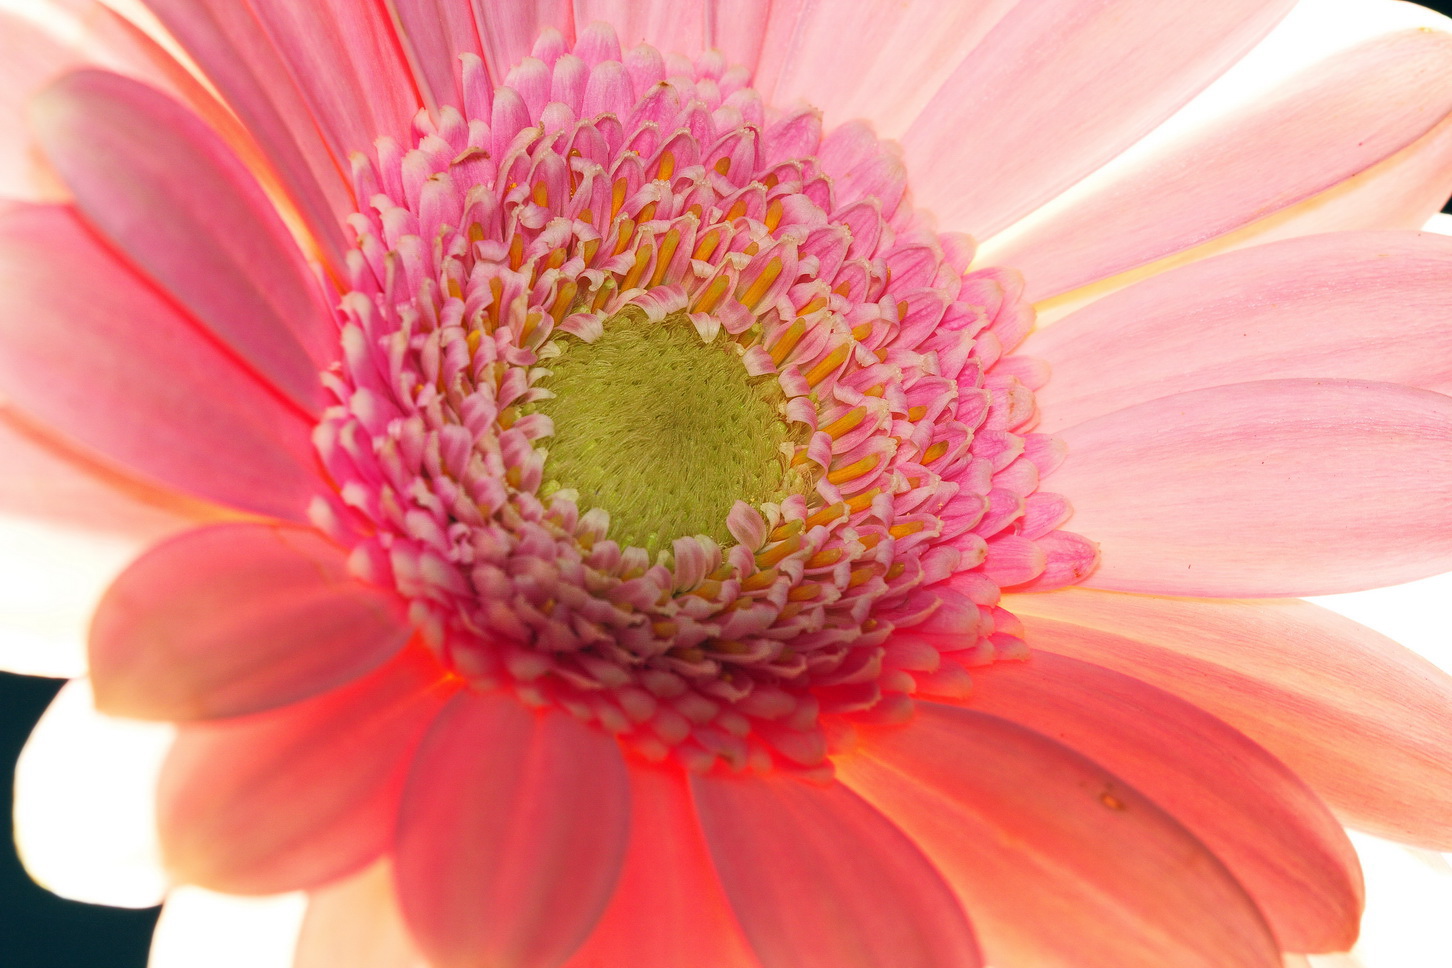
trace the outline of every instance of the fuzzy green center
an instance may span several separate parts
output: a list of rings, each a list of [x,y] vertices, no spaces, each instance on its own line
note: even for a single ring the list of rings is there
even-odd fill
[[[774,384],[749,377],[729,340],[706,344],[684,317],[669,317],[659,324],[623,314],[606,321],[603,335],[590,344],[569,340],[562,355],[547,364],[552,374],[541,384],[556,395],[538,404],[538,410],[553,419],[555,435],[549,440],[542,494],[569,487],[578,492],[581,510],[595,506],[610,513],[610,539],[657,552],[679,537],[703,534],[729,545],[726,516],[738,499],[757,505],[785,497],[786,476],[782,445],[789,435],[773,401]]]

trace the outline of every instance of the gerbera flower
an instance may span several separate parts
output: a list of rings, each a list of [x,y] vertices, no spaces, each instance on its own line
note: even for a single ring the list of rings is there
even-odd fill
[[[884,4],[152,0],[129,15],[58,0],[74,44],[16,22],[8,29],[35,142],[9,145],[11,187],[51,194],[0,214],[0,388],[12,464],[42,517],[148,545],[101,594],[89,627],[89,687],[105,715],[179,724],[154,791],[163,869],[136,896],[175,882],[241,895],[309,892],[294,965],[484,966],[1276,966],[1289,953],[1345,950],[1355,941],[1363,888],[1342,822],[1415,843],[1448,847],[1452,680],[1388,640],[1293,597],[1397,583],[1452,568],[1452,409],[1445,358],[1452,240],[1415,231],[1447,196],[1452,38],[1414,8],[1354,4],[1382,29],[1222,112],[1291,2]],[[55,844],[32,830],[45,779],[21,800],[21,847],[45,880]],[[93,45],[103,67],[74,70],[76,44]],[[45,768],[43,725],[20,778]]]

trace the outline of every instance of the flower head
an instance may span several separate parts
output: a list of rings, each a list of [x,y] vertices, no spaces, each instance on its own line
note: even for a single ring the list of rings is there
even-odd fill
[[[400,965],[950,967],[1091,964],[1274,967],[1285,952],[1344,950],[1355,940],[1361,875],[1338,819],[1426,844],[1452,844],[1445,810],[1452,774],[1432,751],[1451,734],[1452,681],[1374,634],[1301,603],[1239,600],[1344,590],[1432,574],[1452,565],[1452,381],[1426,358],[1446,345],[1452,242],[1413,231],[1445,197],[1452,87],[1424,79],[1452,62],[1452,37],[1427,29],[1389,33],[1343,52],[1202,129],[1174,113],[1270,32],[1289,4],[1234,3],[1193,11],[1133,0],[943,10],[933,4],[747,5],[642,4],[556,16],[550,5],[154,0],[128,19],[97,8],[83,24],[113,69],[67,73],[32,100],[29,155],[57,203],[22,202],[0,216],[0,379],[7,446],[46,479],[73,482],[44,512],[105,527],[154,542],[104,590],[90,625],[88,674],[104,714],[181,723],[155,788],[164,879],[239,894],[309,891],[297,966],[347,964],[361,931]],[[42,878],[53,855],[23,815],[21,841]],[[1192,158],[1218,205],[1183,198]],[[1050,41],[1047,12],[1057,5],[1075,29]],[[1386,95],[1361,116],[1366,84]]]

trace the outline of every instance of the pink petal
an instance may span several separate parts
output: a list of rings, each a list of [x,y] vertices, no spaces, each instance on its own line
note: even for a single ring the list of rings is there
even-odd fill
[[[378,137],[388,136],[410,144],[411,121],[421,104],[415,91],[403,55],[382,3],[351,0],[249,0],[249,6],[284,60],[334,158],[344,162],[352,152],[368,149]]]
[[[435,113],[444,104],[462,109],[463,101],[459,83],[460,57],[465,54],[484,56],[470,5],[455,0],[386,0],[396,26],[399,42],[405,54],[414,78],[426,105]]]
[[[983,237],[991,235],[1101,166],[1173,113],[1262,39],[1293,5],[1289,0],[1237,0],[1212,4],[1165,3],[1160,0],[1049,0],[1016,4],[954,72],[902,137],[918,203],[935,212],[945,226]]]
[[[990,964],[1052,968],[1082,968],[1089,965],[1119,968],[1271,968],[1280,964],[1279,949],[1255,906],[1224,866],[1197,838],[1145,796],[1109,771],[1046,737],[994,716],[923,702],[907,727],[866,736],[862,747],[838,761],[842,780],[887,814],[930,854],[972,915]]]
[[[1378,38],[1297,75],[1268,96],[1252,111],[1235,113],[1199,129],[1139,165],[1127,168],[1079,202],[992,249],[994,261],[1021,269],[1029,281],[1029,297],[1040,300],[1150,262],[1234,230],[1333,187],[1372,168],[1418,141],[1452,112],[1452,85],[1427,82],[1452,70],[1452,36],[1428,30],[1412,30]]]
[[[1167,691],[1099,666],[1039,651],[1028,663],[1000,663],[973,672],[974,690],[965,705],[1051,736],[1120,777],[1182,823],[1225,864],[1265,914],[1282,948],[1297,951],[1344,950],[1355,942],[1364,894],[1356,854],[1341,825],[1298,777],[1243,734]]]
[[[317,488],[308,421],[249,375],[175,308],[99,246],[67,209],[27,206],[0,215],[0,387],[17,408],[55,431],[152,482],[237,508],[304,522],[306,505]]]
[[[40,141],[86,218],[142,271],[173,296],[228,347],[305,411],[320,410],[319,372],[337,355],[337,332],[316,281],[274,208],[239,160],[200,119],[150,87],[114,74],[87,70],[67,77],[35,100],[31,116]]]
[[[572,11],[572,0],[512,0],[506,4],[491,0],[471,0],[489,75],[495,86],[503,83],[511,68],[530,55],[536,40],[542,30],[553,27],[561,32],[567,41],[573,41],[577,19]],[[582,27],[589,24],[589,17],[581,17],[577,20]]]
[[[770,19],[778,8],[793,9],[801,5],[800,0],[740,0],[731,4],[708,2],[706,12],[706,36],[708,49],[720,50],[728,68],[740,66],[756,75],[763,50],[780,47]],[[752,85],[765,96],[757,75]]]
[[[79,51],[58,42],[24,20],[0,11],[0,130],[7,134],[0,142],[0,197],[32,199],[58,199],[64,196],[30,139],[24,135],[26,123],[26,106],[31,96],[51,80],[85,61]]]
[[[818,107],[832,125],[865,116],[882,136],[899,136],[995,23],[1013,6],[1013,0],[975,0],[946,4],[938,0],[909,0],[888,5],[872,0],[838,0],[832,3],[772,4],[756,84],[774,105],[787,105],[799,99]]]
[[[697,963],[715,968],[760,968],[743,935],[717,877],[697,818],[686,775],[679,769],[631,761],[631,833],[623,868],[611,901],[585,945],[567,963],[565,968],[676,968]]]
[[[277,48],[265,33],[249,5],[231,0],[147,0],[148,8],[191,56],[252,135],[278,175],[312,235],[333,267],[342,270],[345,245],[340,220],[356,209],[346,177],[346,159],[333,159],[309,106]]]
[[[664,53],[675,53],[694,58],[705,49],[708,0],[575,0],[575,22],[579,28],[599,20],[616,28],[623,49],[628,49],[645,42],[658,48]]]
[[[629,786],[623,760],[614,739],[557,711],[532,711],[505,695],[462,693],[438,719],[423,746],[410,781],[397,832],[396,879],[401,908],[421,948],[435,968],[470,968],[483,964],[541,968],[559,964],[584,941],[606,905],[620,870],[629,829]]]
[[[1159,598],[1068,589],[1044,595],[1011,596],[1004,604],[1024,619],[1031,646],[1106,666],[1170,690],[1223,719],[1266,747],[1306,780],[1348,824],[1390,837],[1452,850],[1452,760],[1452,677],[1381,635],[1325,609],[1300,601],[1240,602]]]
[[[703,830],[721,880],[745,932],[765,968],[972,968],[983,963],[967,919],[941,875],[911,840],[890,821],[841,784],[817,786],[790,776],[693,777],[692,785]]]
[[[1158,397],[1229,383],[1292,377],[1354,378],[1404,384],[1444,392],[1452,391],[1452,328],[1446,325],[1446,307],[1452,304],[1452,239],[1420,233],[1366,232],[1312,236],[1242,250],[1166,272],[1108,296],[1032,335],[1019,351],[1049,363],[1054,376],[1036,395],[1043,421],[1037,429],[1047,433]]]
[[[319,885],[362,867],[388,848],[409,765],[420,740],[457,685],[440,677],[438,662],[422,648],[408,651],[361,680],[311,700],[252,716],[184,727],[164,769],[159,794],[159,823],[166,866],[178,880],[239,895],[271,893]]]
[[[238,716],[296,702],[348,683],[379,666],[402,648],[412,633],[393,597],[348,575],[346,553],[314,531],[240,522],[191,531],[152,549],[120,576],[100,604],[91,626],[90,663],[99,708],[107,713],[138,718],[180,721]]]
[[[427,968],[406,929],[394,895],[392,866],[385,862],[380,862],[347,879],[325,887],[310,895],[291,968]]]
[[[1414,580],[1452,567],[1452,397],[1399,385],[1339,380],[1276,380],[1196,390],[1150,401],[1091,420],[1060,432],[1069,452],[1065,463],[1047,479],[1052,491],[1067,495],[1074,507],[1071,529],[1100,543],[1101,565],[1085,582],[1092,587],[1166,594],[1222,596],[1289,596],[1349,591]]]

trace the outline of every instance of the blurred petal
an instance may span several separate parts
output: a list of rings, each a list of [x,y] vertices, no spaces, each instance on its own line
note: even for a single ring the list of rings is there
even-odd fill
[[[124,572],[99,604],[91,628],[90,659],[100,707],[115,715],[178,721],[243,715],[306,699],[359,678],[399,651],[412,634],[394,597],[348,576],[345,552],[314,531],[240,522],[191,531],[153,549]]]
[[[399,895],[405,916],[421,948],[437,968],[470,968],[482,964],[506,964],[514,968],[545,968],[559,964],[584,941],[607,904],[621,866],[629,828],[629,786],[621,754],[614,738],[561,712],[530,710],[510,695],[461,693],[437,720],[418,754],[399,819],[395,851]]]
[[[498,3],[491,0],[471,0],[489,75],[495,86],[502,84],[511,68],[530,54],[537,37],[543,29],[552,27],[562,32],[568,41],[574,38],[574,23],[578,20],[582,27],[589,24],[588,18],[576,18],[572,11],[572,0],[514,0],[508,3]]]
[[[1373,630],[1303,601],[1244,602],[1162,598],[1067,589],[1047,594],[1008,596],[1004,605],[1023,619],[1030,647],[1104,665],[1176,693],[1236,727],[1266,747],[1313,787],[1347,824],[1379,834],[1446,849],[1452,848],[1452,759],[1452,677]]]
[[[176,731],[168,726],[115,719],[95,712],[89,683],[84,678],[65,685],[35,727],[16,765],[15,834],[18,852],[29,874],[49,890],[73,900],[131,908],[147,907],[160,903],[168,882],[161,865],[156,829],[156,787],[162,764]]]
[[[470,5],[454,0],[385,0],[397,26],[398,37],[424,101],[432,112],[445,105],[464,108],[459,83],[460,55],[468,54],[482,57],[483,52]]]
[[[165,864],[178,880],[232,893],[261,894],[314,886],[357,870],[387,850],[407,770],[417,744],[455,686],[442,681],[436,659],[420,648],[408,651],[362,680],[311,700],[252,716],[184,727],[162,773],[159,812]]]
[[[296,957],[290,968],[427,968],[406,929],[394,895],[392,865],[382,860],[359,873],[310,893],[298,940]]]
[[[306,904],[306,895],[295,893],[249,899],[194,887],[180,887],[169,893],[154,935],[147,968],[292,968],[294,947]]]
[[[994,716],[923,702],[908,727],[875,732],[837,763],[842,780],[887,814],[932,857],[972,915],[990,964],[1058,968],[1111,965],[1121,968],[1279,968],[1279,949],[1253,902],[1215,856],[1183,826],[1114,774],[1042,735]]]
[[[932,862],[887,818],[842,784],[813,785],[792,776],[706,777],[692,777],[692,786],[703,829],[723,885],[745,933],[765,968],[873,968],[890,963],[895,968],[973,968],[983,963],[972,930],[960,906]]]
[[[1053,490],[1070,496],[1075,510],[1070,526],[1100,543],[1101,564],[1084,582],[1091,587],[1162,594],[1216,596],[1289,596],[1347,591],[1423,577],[1452,567],[1452,397],[1404,386],[1344,380],[1297,379],[1235,384],[1177,394],[1104,415],[1061,432],[1070,455],[1048,480]]]

